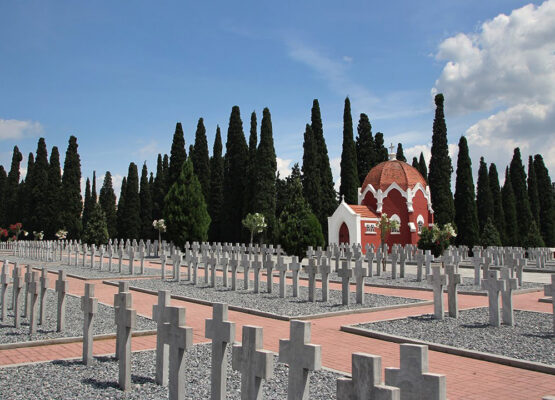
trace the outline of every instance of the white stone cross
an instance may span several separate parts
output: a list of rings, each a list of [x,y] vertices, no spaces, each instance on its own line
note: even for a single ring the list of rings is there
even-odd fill
[[[338,276],[342,278],[342,305],[349,305],[350,301],[350,280],[353,274],[353,270],[349,268],[349,261],[342,261],[342,267],[337,272]]]
[[[445,267],[446,274],[448,278],[447,282],[448,298],[448,310],[449,316],[454,318],[458,318],[458,304],[457,287],[461,282],[461,275],[456,273],[455,272],[455,266],[451,264],[447,264]]]
[[[514,326],[514,318],[512,296],[512,291],[517,289],[517,279],[510,276],[510,269],[507,267],[500,267],[501,279],[505,281],[505,288],[501,291],[502,307],[502,319],[503,323],[510,326]]]
[[[243,269],[243,278],[244,282],[243,287],[244,290],[248,290],[250,287],[249,268],[250,270],[250,261],[248,257],[248,254],[244,253],[243,253],[241,258],[241,262],[240,265]]]
[[[169,313],[168,311],[171,300],[170,292],[166,290],[160,290],[158,293],[158,304],[153,305],[153,310],[152,312],[153,320],[157,322],[157,332],[156,355],[156,373],[155,380],[157,384],[164,386],[168,384],[168,371],[169,349],[168,344],[163,342],[162,329],[164,324],[169,323]]]
[[[311,258],[307,261],[309,262],[307,266],[304,266],[304,270],[308,275],[309,286],[308,287],[308,302],[315,302],[315,290],[316,274],[320,273],[319,267],[315,258]]]
[[[43,267],[41,272],[40,283],[40,303],[39,324],[42,325],[45,323],[46,311],[45,312],[46,306],[46,299],[47,291],[49,286],[48,271],[46,267]]]
[[[290,269],[292,273],[292,277],[293,297],[298,297],[299,285],[299,272],[301,268],[301,264],[299,261],[297,256],[293,256],[292,259],[291,263],[289,263],[289,269]]]
[[[321,262],[320,268],[322,287],[322,301],[327,302],[329,295],[329,275],[331,272],[331,261],[327,258],[323,257],[320,262]]]
[[[426,276],[430,275],[431,271],[431,263],[433,262],[434,258],[434,256],[432,255],[430,250],[426,250],[425,253],[424,264],[425,262],[425,270]]]
[[[218,260],[215,256],[213,256],[207,259],[210,266],[210,287],[215,288],[216,286],[216,272]],[[209,273],[206,271],[205,269],[205,273]]]
[[[434,374],[428,372],[428,347],[424,345],[404,344],[400,344],[400,368],[385,368],[385,384],[400,388],[402,400],[416,399],[437,400],[446,400],[446,379],[444,375]]]
[[[261,327],[244,325],[242,332],[242,344],[233,344],[232,353],[232,368],[241,372],[241,399],[247,400],[262,399],[262,379],[270,380],[273,376],[274,366],[273,352],[267,350],[263,350],[263,328]]]
[[[551,296],[553,311],[552,315],[553,317],[553,332],[555,335],[555,274],[551,274],[551,284],[548,284],[544,285],[544,295],[547,296]]]
[[[55,289],[57,293],[58,300],[57,305],[57,332],[63,332],[65,328],[65,320],[66,298],[66,294],[68,290],[69,284],[66,278],[66,274],[64,270],[59,270],[58,274],[58,278],[55,284]]]
[[[399,277],[404,279],[405,275],[405,269],[408,250],[409,249],[401,247],[399,255]]]
[[[83,349],[82,360],[85,365],[89,365],[92,363],[93,351],[93,331],[92,326],[94,315],[97,314],[98,306],[98,299],[94,297],[94,284],[89,283],[85,283],[85,293],[83,297],[81,297],[81,309],[84,315],[83,338]]]
[[[367,263],[367,272],[369,277],[372,277],[373,275],[373,263],[375,256],[375,254],[371,248],[367,245],[367,251],[365,257],[365,259]]]
[[[231,291],[235,291],[237,287],[237,269],[239,264],[239,260],[235,257],[230,260],[231,276]]]
[[[369,268],[364,267],[363,260],[364,259],[360,258],[355,261],[355,266],[353,272],[356,282],[356,304],[364,304],[364,278],[369,275],[368,272]]]
[[[310,371],[316,371],[321,369],[321,345],[310,344],[311,334],[311,323],[306,321],[292,320],[290,323],[290,339],[280,339],[279,344],[279,361],[289,365],[288,380],[288,399],[293,400],[305,400],[309,398],[309,377]]]
[[[255,293],[259,293],[260,287],[260,272],[262,267],[262,263],[259,259],[259,255],[255,253],[254,259],[251,264],[253,270],[254,276],[254,287],[253,292]]]
[[[223,285],[226,289],[229,285],[228,280],[228,272],[229,260],[226,256],[222,256],[219,261],[222,269]]]
[[[419,282],[423,281],[422,280],[422,276],[424,259],[424,255],[422,251],[422,250],[419,249],[416,253],[417,272],[417,275],[416,280]]]
[[[499,296],[499,292],[506,290],[506,281],[498,279],[498,271],[492,270],[488,270],[488,277],[482,281],[482,289],[486,290],[488,291],[489,309],[489,324],[496,327],[500,326],[500,317]]]
[[[136,310],[132,309],[132,296],[130,292],[121,292],[114,295],[115,317],[117,327],[116,354],[119,366],[119,375],[118,380],[120,388],[125,391],[129,389],[131,384],[131,341],[132,331],[136,326]]]
[[[271,255],[269,253],[268,256],[264,259],[263,263],[266,270],[267,294],[268,293],[272,293],[273,289],[273,270],[275,266],[275,262],[271,259]]]
[[[1,299],[0,299],[2,303],[0,315],[0,320],[4,321],[7,315],[7,308],[8,294],[7,290],[8,286],[12,283],[12,279],[8,273],[8,269],[9,261],[5,260],[2,267],[2,271],[0,275],[1,293]]]
[[[235,322],[228,322],[228,305],[221,303],[214,303],[213,308],[213,314],[212,319],[205,320],[205,336],[212,340],[211,365],[211,400],[226,400],[227,363],[226,346],[235,341]]]
[[[479,286],[481,285],[481,278],[480,271],[481,265],[485,263],[484,257],[480,257],[475,255],[472,260],[473,264],[474,272],[474,285]]]
[[[374,355],[362,353],[352,353],[352,378],[339,378],[337,381],[337,400],[400,400],[400,389],[395,387],[384,385],[381,380],[381,357]]]
[[[279,274],[279,278],[280,298],[285,298],[286,294],[286,275],[288,270],[288,266],[285,262],[284,264],[284,260],[283,256],[278,256],[277,259],[276,270],[278,270]]]
[[[427,276],[427,282],[433,286],[434,300],[434,315],[435,319],[444,320],[444,310],[443,293],[443,289],[446,284],[446,275],[441,275],[441,266],[432,266],[432,274]]]
[[[115,322],[118,326],[118,320],[119,304],[123,301],[125,301],[125,296],[117,296],[129,291],[129,282],[125,281],[118,281],[118,294],[114,295],[114,302]],[[119,347],[119,337],[120,336],[116,335],[116,347],[115,360],[119,359],[118,351]]]
[[[14,322],[14,327],[19,329],[20,325],[20,317],[19,306],[21,299],[21,293],[23,285],[23,277],[21,267],[20,268],[16,262],[12,271],[12,290],[13,300]]]
[[[31,335],[36,333],[37,324],[38,304],[38,299],[40,290],[39,281],[39,272],[33,272],[31,276],[31,282],[29,282],[28,290],[30,310],[30,333]]]

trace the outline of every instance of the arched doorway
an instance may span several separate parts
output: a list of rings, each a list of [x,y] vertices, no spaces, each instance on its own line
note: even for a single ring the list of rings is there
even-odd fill
[[[347,226],[345,222],[341,225],[341,226],[339,230],[339,242],[340,244],[343,243],[349,244],[350,242],[349,231]]]

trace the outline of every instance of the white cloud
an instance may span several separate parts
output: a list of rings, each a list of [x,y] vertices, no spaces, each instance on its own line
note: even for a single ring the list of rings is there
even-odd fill
[[[292,159],[283,159],[279,157],[276,157],[277,167],[277,172],[279,173],[279,177],[282,179],[290,175],[291,173],[291,165],[293,161]]]
[[[416,157],[418,161],[421,152],[423,153],[426,163],[428,166],[431,155],[431,144],[427,144],[423,145],[417,145],[404,149],[403,149],[405,157],[408,163],[412,165],[412,157]]]
[[[113,174],[112,177],[112,184],[116,197],[119,199],[120,194],[121,190],[121,186],[123,178],[123,175],[119,174]]]
[[[346,55],[342,57],[343,61],[347,63],[351,63],[353,62],[353,58],[349,56],[346,56]]]
[[[148,156],[155,155],[159,152],[158,149],[158,142],[155,140],[151,140],[146,144],[145,144],[141,147],[135,152],[137,155],[144,156]]]
[[[43,127],[39,122],[29,121],[23,121],[12,119],[4,120],[6,119],[0,119],[0,140],[13,139],[20,139],[24,137],[30,137],[41,134],[43,131]]]
[[[340,186],[341,182],[341,171],[340,164],[341,160],[340,156],[335,158],[331,158],[330,161],[330,165],[332,173],[333,178],[335,183],[334,187],[336,191],[339,191]]]

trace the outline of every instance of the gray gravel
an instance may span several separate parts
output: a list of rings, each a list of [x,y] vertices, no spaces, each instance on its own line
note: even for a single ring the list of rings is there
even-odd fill
[[[555,364],[555,338],[553,334],[552,315],[544,313],[514,310],[515,327],[503,325],[497,328],[488,325],[488,308],[476,308],[478,309],[461,310],[458,319],[446,316],[444,321],[435,320],[432,315],[424,315],[395,320],[370,323],[356,325],[357,327],[420,340],[489,353],[525,360],[539,362],[547,364]]]
[[[0,393],[9,393],[10,400],[44,399],[168,399],[168,389],[154,384],[155,370],[155,353],[152,351],[132,353],[132,389],[125,393],[117,388],[117,379],[118,371],[117,362],[110,357],[96,358],[91,367],[86,367],[79,361],[58,361],[42,364],[0,369]],[[194,345],[186,355],[184,364],[186,393],[185,398],[203,400],[210,398],[210,371],[211,357],[210,344]],[[328,371],[322,370],[311,374],[310,380],[311,384],[310,399],[330,400],[336,397],[336,381],[341,375]],[[264,399],[286,399],[288,367],[275,359],[274,378],[263,382]],[[231,354],[228,350],[227,399],[240,399],[240,372],[231,370]]]
[[[13,310],[8,310],[8,318],[0,322],[0,344],[42,340],[55,338],[68,337],[81,337],[83,333],[83,314],[80,308],[80,298],[68,295],[66,299],[66,329],[62,332],[56,332],[57,318],[57,295],[53,290],[49,289],[47,293],[47,300],[45,325],[37,325],[37,333],[33,335],[29,335],[29,318],[21,318],[21,325],[19,329],[13,328],[13,321],[14,315]],[[113,308],[99,303],[98,310],[93,323],[93,335],[102,334],[115,333],[116,329]],[[156,329],[156,323],[148,318],[137,316],[137,330],[149,330]],[[12,299],[11,286],[8,290],[8,304],[11,306]],[[20,311],[23,311],[24,301],[24,293],[22,293],[21,300]]]
[[[348,307],[341,304],[341,292],[336,290],[329,290],[328,302],[321,302],[321,289],[317,288],[315,297],[317,301],[313,303],[307,301],[308,297],[308,287],[299,286],[299,298],[292,298],[292,286],[287,287],[287,297],[283,299],[279,297],[279,284],[273,284],[273,293],[267,293],[265,281],[261,283],[259,295],[251,292],[255,282],[251,281],[250,290],[243,290],[243,279],[237,280],[237,287],[241,290],[233,291],[229,288],[224,288],[221,277],[217,277],[217,289],[210,288],[203,282],[196,286],[187,281],[182,283],[163,281],[156,279],[146,279],[129,281],[129,285],[156,291],[165,289],[170,291],[173,295],[178,295],[215,302],[222,302],[230,305],[253,309],[285,316],[302,316],[332,312],[336,311],[378,307],[419,302],[421,300],[400,297],[366,294],[364,305],[355,305],[355,297],[354,288],[351,288],[351,303]]]

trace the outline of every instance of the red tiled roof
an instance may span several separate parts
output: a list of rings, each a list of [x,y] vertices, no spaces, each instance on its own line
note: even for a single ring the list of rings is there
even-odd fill
[[[421,183],[425,187],[428,185],[420,173],[415,168],[408,164],[399,160],[389,160],[379,164],[370,170],[363,183],[362,190],[368,185],[371,184],[376,190],[380,189],[384,191],[394,182],[398,184],[405,191],[409,188],[413,188],[417,183]]]
[[[366,218],[378,218],[378,216],[370,209],[367,206],[363,205],[352,205],[348,204],[349,207],[357,214],[361,215],[361,217]]]

